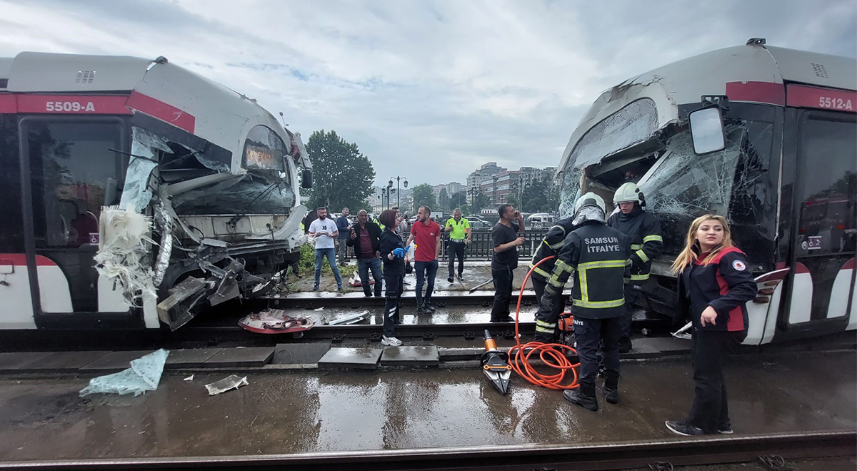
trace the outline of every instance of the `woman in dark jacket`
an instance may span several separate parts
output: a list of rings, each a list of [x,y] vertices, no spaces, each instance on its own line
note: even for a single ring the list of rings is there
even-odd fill
[[[395,337],[395,324],[399,324],[399,301],[403,291],[404,261],[405,252],[401,237],[396,233],[397,227],[397,212],[392,210],[384,210],[379,217],[380,223],[385,227],[381,235],[379,245],[380,256],[384,266],[383,273],[386,290],[385,310],[384,311],[382,344],[386,346],[401,346],[402,342]]]
[[[746,338],[748,325],[747,302],[755,298],[757,287],[749,268],[745,254],[732,245],[729,225],[723,216],[705,215],[694,220],[688,233],[686,247],[676,259],[672,267],[679,280],[680,315],[690,315],[692,322],[692,357],[695,387],[694,401],[686,421],[666,421],[667,428],[674,433],[685,436],[717,433],[726,434],[732,433],[728,410],[726,388],[722,368],[724,358]]]

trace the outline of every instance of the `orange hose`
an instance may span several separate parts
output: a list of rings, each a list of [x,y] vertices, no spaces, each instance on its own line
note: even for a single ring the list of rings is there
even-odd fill
[[[546,261],[556,257],[550,256],[541,260],[530,269],[523,281],[517,302],[515,322],[516,345],[509,350],[510,365],[515,372],[532,384],[555,390],[573,389],[578,387],[578,373],[575,368],[579,368],[579,363],[572,364],[565,355],[566,350],[576,355],[578,351],[564,344],[553,343],[531,342],[522,345],[520,341],[519,326],[519,318],[522,296],[527,282],[535,267]],[[539,359],[547,366],[560,371],[554,374],[547,374],[539,373],[529,362],[532,355],[538,352]],[[573,378],[570,384],[563,384],[570,370]]]

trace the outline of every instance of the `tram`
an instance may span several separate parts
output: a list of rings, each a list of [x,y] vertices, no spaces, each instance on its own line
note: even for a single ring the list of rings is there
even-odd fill
[[[749,306],[750,324],[746,344],[755,345],[857,329],[857,307],[855,303],[855,249],[857,241],[857,63],[854,59],[767,46],[765,39],[753,38],[745,46],[731,47],[685,59],[629,79],[604,92],[585,114],[564,151],[557,173],[562,193],[560,214],[568,214],[577,195],[593,190],[610,203],[615,189],[627,180],[637,182],[646,198],[647,210],[661,218],[666,251],[654,264],[651,277],[644,285],[643,308],[657,315],[674,316],[676,280],[668,268],[683,245],[691,220],[708,212],[727,216],[737,245],[747,254],[761,291]]]
[[[311,165],[299,135],[281,126],[276,118],[251,99],[159,57],[153,60],[131,57],[52,54],[24,52],[13,58],[0,58],[0,221],[0,329],[178,329],[198,313],[231,299],[258,296],[269,290],[285,265],[299,257],[299,247],[305,239],[298,226],[307,209],[300,204],[300,189],[312,186]]]

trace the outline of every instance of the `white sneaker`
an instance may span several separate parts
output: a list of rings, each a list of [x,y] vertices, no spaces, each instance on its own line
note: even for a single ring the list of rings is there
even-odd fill
[[[400,346],[402,345],[402,341],[401,341],[395,337],[390,337],[382,336],[381,344],[387,346]]]

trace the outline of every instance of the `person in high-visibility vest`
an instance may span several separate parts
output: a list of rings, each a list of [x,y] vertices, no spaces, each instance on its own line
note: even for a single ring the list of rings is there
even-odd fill
[[[603,199],[593,193],[586,193],[575,202],[575,215],[572,222],[577,228],[567,236],[558,256],[539,306],[539,317],[542,311],[551,311],[559,293],[570,276],[574,275],[574,284],[572,288],[572,309],[574,330],[580,364],[579,389],[564,391],[563,396],[568,401],[592,411],[598,411],[598,403],[595,392],[595,382],[598,372],[597,352],[601,342],[606,372],[606,378],[603,389],[605,400],[611,403],[618,403],[619,358],[618,343],[621,332],[621,319],[624,312],[624,279],[630,275],[628,260],[630,249],[626,236],[615,229],[607,226],[605,220],[605,205]]]
[[[663,249],[663,240],[660,222],[655,216],[644,210],[645,200],[642,193],[637,185],[631,182],[627,182],[620,186],[614,194],[614,202],[620,210],[608,218],[607,225],[620,231],[628,237],[632,252],[630,257],[631,265],[631,277],[625,288],[626,311],[622,319],[622,335],[620,339],[620,353],[627,353],[631,348],[631,320],[634,303],[639,299],[643,283],[649,279],[651,268],[652,260],[660,255]]]

